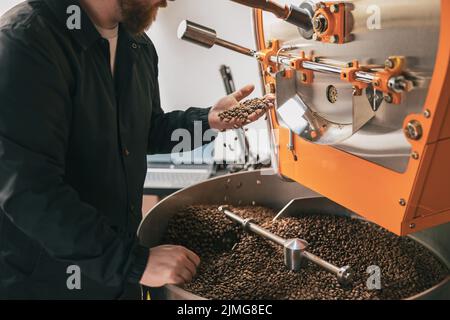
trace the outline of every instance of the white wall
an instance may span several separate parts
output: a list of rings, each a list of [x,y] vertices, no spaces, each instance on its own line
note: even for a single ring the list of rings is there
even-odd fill
[[[161,10],[156,22],[149,31],[149,35],[156,45],[160,58],[160,81],[163,107],[168,110],[174,108],[183,108],[190,105],[201,106],[209,106],[225,93],[219,70],[220,64],[225,64],[231,67],[235,82],[237,87],[250,83],[256,84],[256,94],[261,95],[258,74],[257,62],[250,58],[219,47],[214,47],[209,50],[184,41],[178,40],[176,34],[179,23],[183,20],[187,19],[215,29],[221,38],[249,47],[254,49],[251,20],[251,10],[226,0],[179,0],[174,2],[170,2],[167,8]]]
[[[2,15],[12,7],[17,4],[23,1],[21,0],[1,0],[0,3],[0,15]]]

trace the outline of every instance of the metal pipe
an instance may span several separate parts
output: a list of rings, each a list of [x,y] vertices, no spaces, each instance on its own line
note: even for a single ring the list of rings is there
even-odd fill
[[[273,13],[277,17],[302,29],[308,32],[313,30],[313,25],[311,20],[313,13],[308,12],[306,9],[292,5],[289,6],[280,4],[272,0],[231,0],[231,1],[254,8],[259,9]]]
[[[342,68],[340,67],[322,63],[312,62],[306,61],[302,63],[304,68],[309,70],[327,73],[337,74],[340,75],[342,71]]]
[[[252,223],[249,223],[247,230],[252,231],[252,232],[261,236],[281,246],[285,246],[286,240],[276,235],[261,227],[256,224]]]
[[[255,51],[250,49],[225,40],[218,38],[215,30],[205,26],[204,26],[187,20],[183,20],[180,24],[178,28],[178,38],[201,46],[206,48],[210,48],[216,45],[220,46],[245,55],[253,57],[257,54]]]
[[[256,55],[256,51],[236,44],[219,38],[216,38],[215,43],[217,45],[231,50],[248,56],[253,57]]]
[[[242,226],[244,230],[252,232],[270,240],[284,247],[286,240],[270,232],[254,223],[253,223],[251,219],[244,219],[227,209],[223,207],[219,207],[219,211],[223,212],[227,217],[238,224]]]
[[[309,252],[305,252],[303,253],[307,259],[323,268],[332,273],[336,274],[338,273],[340,268],[337,267],[328,262],[323,260],[317,256]]]
[[[247,6],[254,8],[259,9],[273,13],[276,16],[281,19],[286,19],[289,15],[289,7],[285,5],[285,6],[279,4],[272,0],[232,0],[230,1],[234,2]]]

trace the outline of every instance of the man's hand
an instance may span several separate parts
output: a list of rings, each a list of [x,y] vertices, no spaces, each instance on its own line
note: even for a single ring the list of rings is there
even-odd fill
[[[232,120],[229,122],[221,121],[218,115],[222,112],[237,106],[239,102],[249,96],[254,90],[254,85],[248,85],[232,94],[221,99],[211,110],[209,114],[209,124],[212,129],[216,129],[222,131],[229,129],[236,129],[255,121],[265,114],[264,110],[259,110],[249,116],[247,121],[236,120]],[[273,95],[269,95],[264,98],[273,103],[274,99]]]
[[[200,262],[200,258],[193,252],[181,246],[163,245],[150,249],[150,253],[146,269],[141,279],[140,283],[145,286],[157,288],[169,284],[174,284],[178,285],[190,282],[196,273],[196,270]]]

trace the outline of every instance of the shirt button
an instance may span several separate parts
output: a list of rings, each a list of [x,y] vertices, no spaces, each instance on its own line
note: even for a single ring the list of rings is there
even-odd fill
[[[139,46],[135,43],[132,43],[132,47],[133,49],[137,49],[138,47]]]
[[[124,150],[124,156],[128,157],[129,155],[130,157],[130,152],[126,147]]]

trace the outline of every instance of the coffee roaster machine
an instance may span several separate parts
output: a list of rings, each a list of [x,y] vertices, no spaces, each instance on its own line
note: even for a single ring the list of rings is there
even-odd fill
[[[249,0],[232,0],[253,8],[253,22],[256,47],[252,49],[221,39],[213,29],[190,21],[182,21],[179,30],[180,38],[208,48],[217,45],[248,56],[259,62],[265,92],[276,94],[276,107],[269,111],[267,120],[272,150],[273,169],[243,173],[217,178],[181,191],[162,201],[145,218],[138,232],[143,244],[150,247],[160,243],[169,220],[178,209],[193,204],[263,205],[280,210],[282,215],[299,214],[303,211],[355,216],[375,223],[400,236],[409,236],[425,245],[450,268],[450,3],[446,0],[413,1],[361,0],[341,2]],[[444,282],[410,299],[450,298],[450,276]],[[168,286],[160,291],[164,299],[201,298],[174,286]]]

